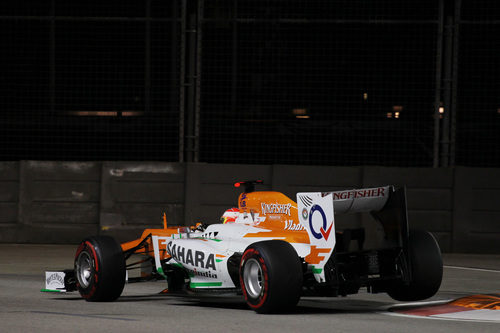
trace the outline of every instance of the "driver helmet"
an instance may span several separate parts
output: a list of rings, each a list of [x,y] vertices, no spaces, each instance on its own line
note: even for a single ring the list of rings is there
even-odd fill
[[[238,208],[232,208],[227,210],[226,210],[222,216],[221,217],[221,221],[223,224],[228,223],[234,223],[238,217],[240,212]]]

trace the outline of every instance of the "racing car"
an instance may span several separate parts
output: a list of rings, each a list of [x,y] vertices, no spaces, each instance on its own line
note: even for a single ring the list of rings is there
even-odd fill
[[[249,307],[259,313],[287,312],[294,308],[302,296],[344,296],[357,293],[363,287],[370,293],[386,293],[397,301],[416,301],[432,297],[441,285],[443,266],[440,248],[434,237],[427,231],[409,228],[407,213],[405,188],[391,185],[377,187],[326,192],[298,192],[294,201],[282,193],[274,191],[256,191],[254,187],[263,181],[247,181],[234,184],[245,189],[238,197],[238,206],[223,214],[223,223],[175,227],[169,226],[163,214],[163,228],[144,230],[140,238],[121,244],[109,236],[88,237],[81,242],[76,252],[73,269],[46,273],[46,290],[77,291],[88,301],[113,301],[120,297],[126,283],[156,279],[166,279],[166,294],[199,296],[206,295],[230,295],[244,298]],[[367,223],[335,223],[349,213],[367,213],[370,218]],[[139,276],[131,277],[132,270],[140,271]]]

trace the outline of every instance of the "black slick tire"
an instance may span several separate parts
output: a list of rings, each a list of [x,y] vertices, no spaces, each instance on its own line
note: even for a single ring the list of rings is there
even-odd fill
[[[107,236],[97,236],[88,238],[81,242],[76,252],[75,259],[75,272],[77,288],[82,297],[88,301],[101,302],[107,302],[116,300],[121,294],[124,288],[126,272],[125,261],[121,246],[111,237]]]
[[[279,313],[288,312],[294,308],[299,301],[301,292],[303,279],[302,264],[294,248],[287,242],[279,240],[256,242],[246,248],[241,259],[239,273],[241,286],[243,295],[249,307],[259,313]]]
[[[420,301],[431,297],[435,295],[439,289],[442,281],[443,267],[441,252],[438,244],[434,237],[427,231],[415,229],[411,229],[409,235],[409,248],[410,266],[412,278],[410,284],[404,284],[400,282],[392,284],[389,288],[388,293],[393,299],[400,301]]]

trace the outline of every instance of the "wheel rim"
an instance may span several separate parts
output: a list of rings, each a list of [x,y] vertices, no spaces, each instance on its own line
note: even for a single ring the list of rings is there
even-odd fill
[[[94,271],[95,271],[95,265],[93,257],[87,252],[83,250],[78,257],[76,263],[76,274],[79,282],[82,287],[86,288],[90,285]]]
[[[251,298],[257,298],[260,296],[263,289],[262,282],[262,270],[261,266],[257,260],[252,258],[248,259],[244,266],[243,277],[244,282],[247,293]]]

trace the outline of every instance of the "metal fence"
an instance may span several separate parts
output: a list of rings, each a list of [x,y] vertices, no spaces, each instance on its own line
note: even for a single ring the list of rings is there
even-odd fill
[[[47,160],[146,160],[265,164],[427,166],[500,166],[500,58],[499,54],[500,5],[497,1],[447,0],[381,0],[377,1],[345,0],[98,0],[3,1],[0,5],[0,41],[4,60],[1,64],[0,98],[0,160],[38,159]]]
[[[2,129],[1,159],[84,160],[178,160],[179,131],[180,41],[180,9],[177,1],[144,1],[130,0],[110,1],[52,0],[26,1],[3,1],[0,6],[1,46],[3,54],[1,92],[4,97],[0,101]]]
[[[457,146],[451,152],[456,154],[456,164],[462,165],[500,167],[500,18],[500,3],[496,1],[470,1],[462,0],[456,14],[455,56],[452,81],[455,86],[453,102],[456,106],[456,121],[454,130],[457,134],[452,133],[451,142]]]

